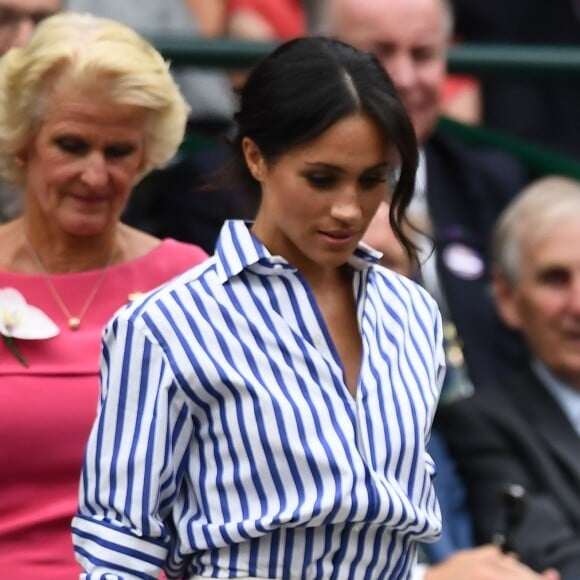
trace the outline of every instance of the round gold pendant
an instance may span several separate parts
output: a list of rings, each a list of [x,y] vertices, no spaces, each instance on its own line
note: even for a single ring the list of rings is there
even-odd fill
[[[69,328],[73,331],[78,329],[80,325],[81,321],[78,317],[70,317],[68,321]]]

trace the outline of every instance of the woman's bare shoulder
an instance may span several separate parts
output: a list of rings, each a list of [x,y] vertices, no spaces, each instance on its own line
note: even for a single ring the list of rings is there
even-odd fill
[[[150,234],[129,226],[122,224],[120,227],[121,262],[133,260],[141,257],[149,253],[160,244],[162,240]]]

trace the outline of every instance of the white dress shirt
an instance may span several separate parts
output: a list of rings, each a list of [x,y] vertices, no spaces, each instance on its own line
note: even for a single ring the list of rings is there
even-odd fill
[[[82,478],[79,513],[72,524],[76,553],[89,579],[156,578],[165,561],[169,578],[194,576],[326,579],[359,578],[401,580],[409,578],[416,560],[417,542],[435,540],[441,529],[440,513],[432,482],[434,464],[425,450],[444,372],[441,320],[435,301],[419,285],[376,264],[379,255],[362,244],[349,261],[363,347],[360,374],[355,398],[347,389],[340,359],[312,293],[302,276],[283,258],[271,255],[243,222],[225,222],[214,257],[116,316],[105,331],[102,364],[102,395],[99,414],[90,437]]]

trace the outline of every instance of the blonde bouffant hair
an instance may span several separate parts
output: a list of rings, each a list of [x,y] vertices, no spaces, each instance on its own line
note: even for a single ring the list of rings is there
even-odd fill
[[[37,133],[48,112],[52,90],[56,83],[69,83],[72,88],[101,91],[113,104],[137,106],[146,110],[145,139],[145,159],[140,178],[153,169],[163,167],[175,154],[184,137],[189,108],[169,70],[169,65],[152,45],[132,29],[118,22],[88,14],[62,12],[47,19],[38,26],[30,42],[24,47],[11,49],[0,60],[0,173],[8,180],[21,185],[25,180],[25,171],[22,155]]]

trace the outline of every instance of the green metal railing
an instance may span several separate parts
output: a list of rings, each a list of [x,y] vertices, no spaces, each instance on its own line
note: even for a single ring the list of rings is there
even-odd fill
[[[441,118],[440,123],[440,129],[459,137],[463,142],[475,145],[490,147],[507,151],[518,158],[529,167],[536,176],[551,174],[567,175],[580,180],[580,162],[576,159],[553,151],[520,138],[515,137],[503,132],[480,126],[465,125],[449,118]]]
[[[448,67],[451,73],[472,74],[480,78],[507,77],[511,79],[548,78],[562,78],[573,79],[580,83],[580,47],[489,45],[461,44],[451,48],[448,55]],[[152,42],[164,56],[176,67],[188,65],[205,68],[227,69],[246,68],[254,64],[278,45],[274,42],[262,42],[233,39],[207,39],[173,36],[169,37],[149,37]],[[469,126],[445,118],[441,120],[441,129],[452,133],[468,143],[499,148],[510,152],[518,157],[538,174],[559,173],[580,179],[580,161],[499,131],[480,126]]]
[[[186,36],[156,36],[148,38],[160,52],[167,59],[175,66],[189,65],[198,67],[228,69],[241,68],[250,66],[277,46],[275,42],[244,41],[235,39],[205,39]]]
[[[451,48],[448,57],[448,64],[450,72],[473,74],[480,77],[491,77],[508,76],[512,78],[519,78],[574,77],[580,80],[580,47],[570,47],[511,45],[478,45],[464,44]]]
[[[508,75],[512,78],[517,77],[575,76],[580,79],[580,46],[576,47],[493,45],[462,44],[451,48],[447,57],[450,72],[468,73],[480,76],[495,76]],[[176,66],[188,65],[229,69],[250,66],[277,46],[275,42],[248,41],[236,39],[204,39],[181,36],[149,38],[162,54]]]

